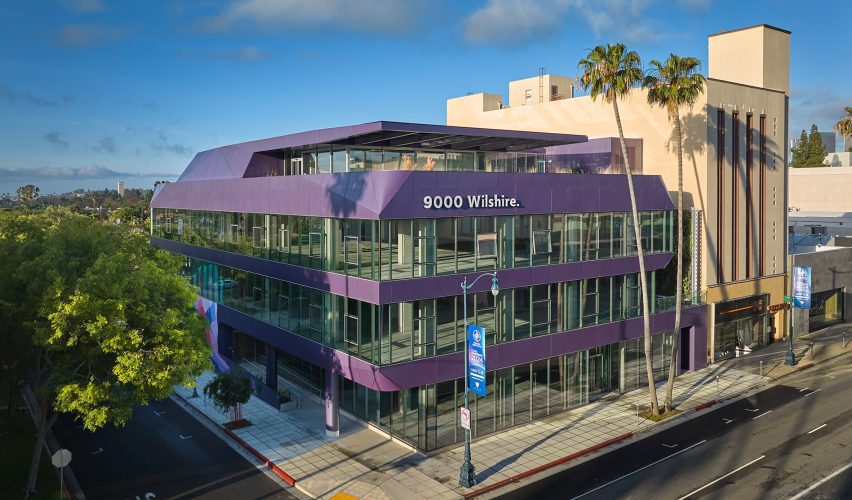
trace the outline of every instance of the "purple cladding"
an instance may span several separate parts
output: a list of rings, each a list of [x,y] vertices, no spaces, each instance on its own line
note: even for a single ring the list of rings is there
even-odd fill
[[[247,177],[247,171],[256,153],[271,155],[289,148],[301,148],[336,145],[388,145],[391,138],[395,146],[416,149],[422,148],[476,151],[521,151],[558,145],[585,142],[588,137],[581,135],[518,131],[382,121],[316,130],[225,146],[198,153],[176,182],[237,178]]]
[[[457,352],[384,366],[376,366],[364,360],[279,328],[227,307],[219,305],[219,325],[243,331],[252,332],[252,336],[268,344],[371,389],[382,391],[396,391],[464,377],[463,353]],[[605,324],[488,346],[486,350],[487,367],[489,371],[499,369],[641,337],[643,333],[641,317]],[[706,305],[683,308],[682,321],[687,342],[682,342],[686,363],[680,364],[691,370],[703,368],[706,363]],[[652,315],[651,330],[654,334],[672,329],[674,319],[674,311]]]
[[[617,211],[630,211],[627,178],[622,175],[535,174],[521,173],[392,171],[344,173],[177,182],[160,186],[151,203],[152,208],[161,208],[368,219],[404,219],[423,218]],[[660,176],[636,175],[633,180],[639,210],[671,210],[673,205]],[[517,205],[498,208],[474,208],[466,204],[460,208],[424,208],[424,196],[460,196],[464,199],[476,195],[501,196],[517,200]]]

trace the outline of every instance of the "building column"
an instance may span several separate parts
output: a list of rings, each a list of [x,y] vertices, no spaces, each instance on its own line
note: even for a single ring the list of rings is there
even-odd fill
[[[339,384],[337,375],[330,370],[326,370],[325,375],[325,432],[328,437],[339,437]]]
[[[277,349],[273,346],[269,344],[266,344],[266,386],[276,393],[278,388],[277,365]]]

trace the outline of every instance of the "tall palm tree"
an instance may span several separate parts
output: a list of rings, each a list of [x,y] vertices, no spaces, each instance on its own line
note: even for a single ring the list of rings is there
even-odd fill
[[[678,368],[677,359],[679,344],[682,302],[683,254],[683,139],[679,109],[683,106],[692,107],[700,94],[704,91],[705,77],[699,73],[700,63],[698,59],[690,57],[682,58],[671,53],[669,57],[663,64],[654,59],[650,63],[650,68],[643,81],[643,87],[648,90],[647,98],[649,105],[658,105],[666,109],[669,119],[673,122],[675,130],[678,180],[677,203],[677,263],[674,331],[669,372],[664,403],[665,411],[670,412],[672,408],[672,395],[675,376]]]
[[[652,361],[648,289],[640,225],[630,164],[624,137],[618,105],[618,100],[628,94],[633,87],[642,82],[643,74],[639,55],[634,51],[628,51],[623,44],[618,43],[595,47],[578,63],[579,79],[582,88],[589,91],[593,102],[600,95],[606,103],[612,103],[619,136],[622,155],[624,161],[631,205],[634,232],[640,269],[640,284],[642,300],[645,357],[651,403],[651,413],[659,414],[659,406],[654,382]]]
[[[844,108],[846,116],[834,125],[837,132],[841,135],[845,137],[852,137],[852,106],[848,106]]]

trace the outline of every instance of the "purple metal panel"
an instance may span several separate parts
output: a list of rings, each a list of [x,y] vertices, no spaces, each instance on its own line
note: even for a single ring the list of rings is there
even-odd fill
[[[430,298],[459,295],[461,282],[464,275],[477,273],[465,273],[398,280],[382,282],[241,255],[225,251],[156,238],[151,238],[152,244],[167,251],[289,282],[375,304],[386,304]],[[638,257],[624,257],[610,260],[577,262],[520,268],[497,270],[500,286],[507,289],[535,285],[638,272]],[[664,268],[672,258],[672,253],[646,255],[646,270],[652,271]],[[488,290],[490,286],[484,279],[480,291]]]
[[[365,219],[401,219],[490,215],[538,214],[600,211],[630,211],[626,175],[534,174],[470,172],[387,171],[217,180],[185,181],[167,184],[155,194],[150,206],[157,208],[265,213],[328,217],[347,217]],[[494,208],[424,209],[422,198],[428,196],[504,195],[518,199],[519,207]],[[639,210],[672,209],[673,204],[660,177],[635,175],[633,179]]]
[[[381,391],[395,391],[464,377],[464,360],[461,352],[432,357],[388,366],[378,366],[285,330],[280,329],[227,307],[219,305],[219,321],[313,364],[320,366],[366,387]],[[643,336],[641,317],[628,320],[490,346],[486,350],[488,371],[495,370]],[[699,350],[706,347],[706,305],[683,309],[682,322],[684,326],[694,325],[696,331],[695,344]],[[654,315],[652,333],[658,333],[672,328],[674,321],[674,311]],[[695,370],[706,366],[706,359],[694,359]]]

